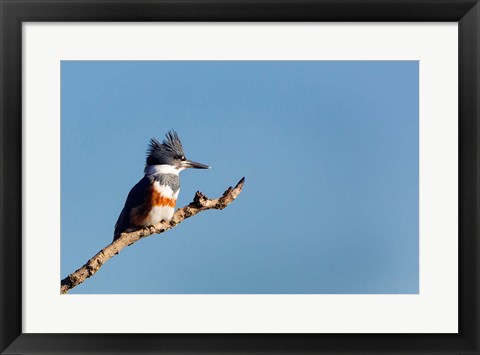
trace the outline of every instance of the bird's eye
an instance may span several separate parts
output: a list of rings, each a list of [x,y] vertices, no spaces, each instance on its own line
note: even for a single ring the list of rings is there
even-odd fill
[[[182,156],[181,159],[183,161],[187,160],[186,159],[185,156]]]

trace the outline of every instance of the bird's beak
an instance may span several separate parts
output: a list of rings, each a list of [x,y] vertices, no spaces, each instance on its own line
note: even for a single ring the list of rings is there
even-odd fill
[[[190,160],[186,160],[182,162],[182,167],[187,168],[205,169],[210,169],[210,167],[206,165],[196,162]]]

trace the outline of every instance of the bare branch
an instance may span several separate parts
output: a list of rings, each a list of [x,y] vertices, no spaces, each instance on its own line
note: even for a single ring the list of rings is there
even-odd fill
[[[236,199],[241,192],[244,184],[244,178],[242,178],[234,188],[230,187],[226,190],[222,196],[216,199],[209,199],[202,193],[197,191],[193,200],[190,204],[177,210],[170,221],[163,221],[153,226],[148,227],[129,233],[122,233],[120,237],[101,250],[79,269],[72,273],[61,281],[61,293],[65,294],[71,289],[80,284],[93,275],[111,258],[117,254],[123,249],[141,239],[154,234],[160,234],[174,227],[186,219],[206,210],[213,209],[223,209]]]

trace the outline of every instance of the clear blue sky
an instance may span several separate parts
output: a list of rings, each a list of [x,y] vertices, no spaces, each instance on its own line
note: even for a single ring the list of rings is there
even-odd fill
[[[244,192],[224,211],[207,211],[185,221],[171,231],[141,240],[107,262],[95,276],[73,289],[70,293],[191,293],[266,293],[316,294],[321,293],[415,293],[419,292],[418,207],[418,61],[246,61],[216,62],[64,61],[61,65],[62,184],[61,278],[73,272],[113,239],[113,228],[130,188],[142,177],[148,140],[153,136],[161,140],[168,129],[175,128],[183,142],[187,158],[213,166],[211,170],[188,170],[181,173],[181,188],[178,207],[188,204],[197,189],[215,198],[242,177],[246,177]]]

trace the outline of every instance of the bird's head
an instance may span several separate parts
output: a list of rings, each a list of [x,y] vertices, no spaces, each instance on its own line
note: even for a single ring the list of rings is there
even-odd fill
[[[169,130],[166,135],[166,137],[161,144],[157,139],[153,138],[150,141],[149,146],[147,151],[146,166],[145,170],[147,171],[149,167],[161,165],[167,165],[179,172],[185,169],[189,168],[206,169],[210,168],[209,166],[186,159],[181,142],[177,134],[174,130]]]

